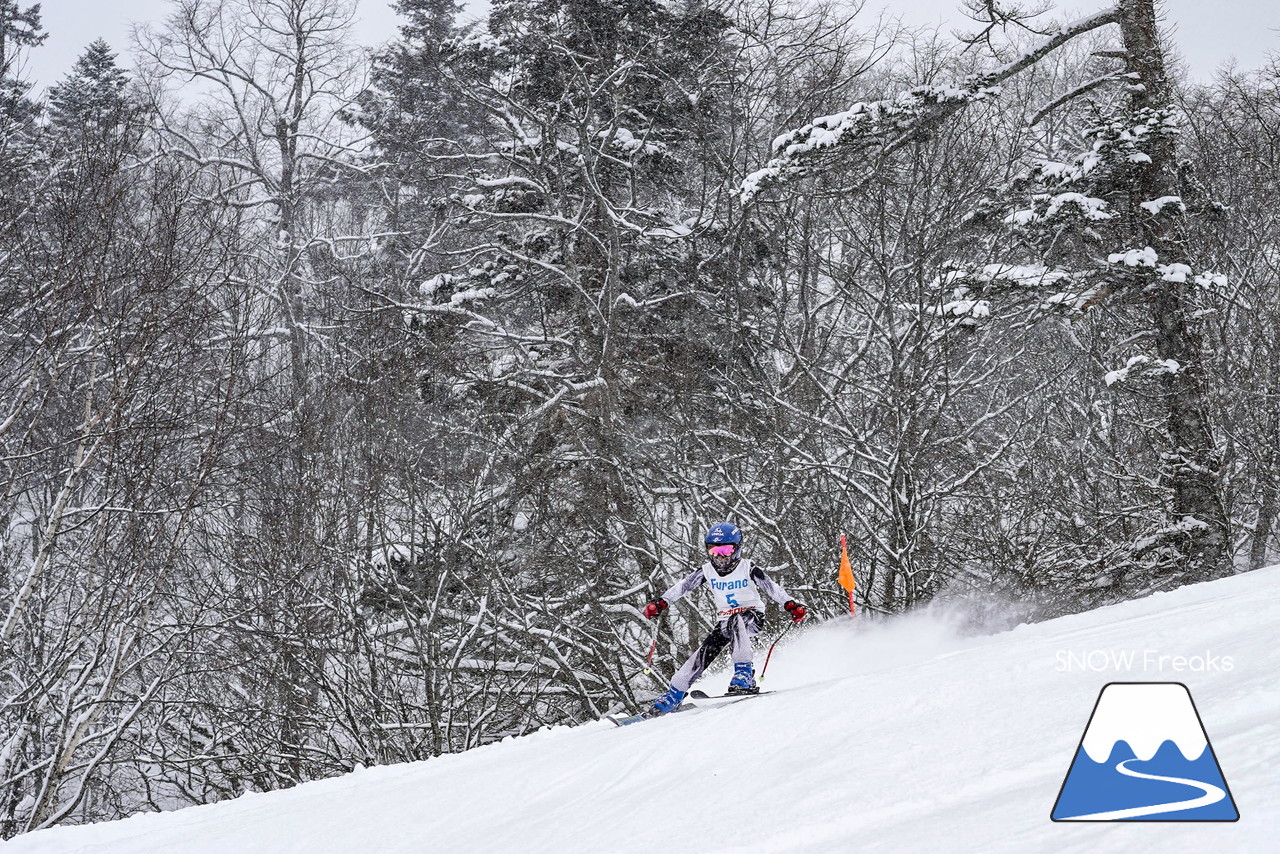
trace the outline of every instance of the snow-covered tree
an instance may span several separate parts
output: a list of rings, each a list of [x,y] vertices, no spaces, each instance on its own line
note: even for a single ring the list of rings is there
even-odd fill
[[[1005,221],[1014,227],[1036,260],[1064,277],[1040,296],[1048,303],[1070,310],[1108,312],[1131,343],[1113,350],[1123,361],[1101,379],[1117,390],[1136,385],[1150,388],[1152,415],[1162,419],[1163,447],[1134,467],[1158,487],[1148,499],[1160,513],[1099,565],[1091,582],[1133,592],[1214,577],[1230,570],[1232,550],[1221,489],[1221,457],[1214,434],[1206,382],[1210,379],[1199,317],[1205,294],[1213,292],[1223,281],[1219,274],[1193,255],[1188,235],[1217,210],[1201,193],[1177,153],[1181,122],[1169,80],[1152,1],[1136,0],[1118,6],[1122,67],[1106,76],[1121,85],[1123,96],[1100,106],[1084,136],[1089,147],[1066,162],[1049,160],[1037,164],[1026,177],[1032,204],[1005,214]]]
[[[1130,316],[1129,334],[1150,342],[1151,353],[1138,353],[1108,379],[1137,381],[1143,373],[1159,384],[1165,448],[1149,462],[1144,476],[1156,485],[1149,528],[1131,538],[1075,582],[1132,591],[1218,575],[1230,567],[1230,545],[1219,485],[1219,461],[1205,395],[1203,357],[1194,304],[1194,288],[1212,286],[1217,277],[1188,258],[1181,235],[1199,210],[1183,198],[1185,182],[1176,154],[1177,122],[1152,0],[1123,0],[1115,6],[1047,32],[1039,44],[993,70],[970,75],[950,85],[922,85],[892,99],[863,103],[778,137],[774,160],[744,183],[749,198],[772,185],[823,170],[856,153],[866,166],[854,181],[864,186],[921,138],[931,136],[969,106],[1001,96],[1000,86],[1079,36],[1117,24],[1121,49],[1111,52],[1123,65],[1057,98],[1042,115],[1107,82],[1123,86],[1127,97],[1102,112],[1086,135],[1090,147],[1071,163],[1043,163],[1031,171],[1032,202],[1008,213],[997,199],[977,207],[977,222],[997,211],[1024,234],[1025,246],[992,266],[961,269],[940,279],[957,306],[990,309],[996,300],[1035,300],[1045,312],[1061,309],[1079,311],[1136,301],[1146,304],[1145,320]],[[1019,21],[996,3],[982,8],[991,26]]]
[[[42,25],[41,4],[37,3],[24,8],[15,0],[0,0],[0,122],[25,122],[34,117],[40,109],[28,96],[30,85],[22,79],[22,61],[26,50],[43,43],[47,37]]]
[[[140,720],[173,672],[175,651],[192,632],[188,614],[165,595],[184,570],[176,567],[221,444],[215,426],[226,416],[227,396],[218,392],[234,348],[211,342],[207,265],[219,265],[218,226],[196,202],[203,185],[190,171],[144,155],[143,127],[106,46],[95,43],[57,87],[44,142],[48,170],[19,233],[5,232],[4,253],[14,265],[0,292],[6,306],[4,363],[15,384],[0,441],[4,483],[2,510],[18,547],[5,550],[0,644],[5,652],[0,677],[3,784],[6,835],[69,819],[112,815],[138,794],[126,755],[137,756]]]
[[[1280,169],[1280,69],[1274,61],[1261,70],[1224,73],[1211,85],[1190,90],[1182,103],[1188,126],[1182,137],[1197,178],[1205,184],[1207,198],[1219,207],[1214,218],[1204,218],[1184,235],[1198,257],[1209,257],[1226,278],[1201,297],[1208,303],[1203,313],[1208,349],[1216,355],[1209,363],[1216,372],[1210,387],[1219,406],[1217,421],[1224,431],[1224,496],[1232,513],[1232,526],[1247,543],[1248,567],[1261,568],[1274,557],[1277,515],[1280,511],[1280,446],[1273,439],[1280,431],[1280,325],[1274,293],[1280,274],[1280,204],[1275,177]]]
[[[483,467],[494,527],[478,531],[485,554],[506,553],[515,565],[495,573],[489,560],[477,559],[472,589],[492,591],[492,602],[525,626],[517,633],[527,652],[491,642],[488,656],[534,658],[562,678],[587,679],[578,701],[589,703],[624,688],[609,651],[618,647],[616,611],[625,611],[624,595],[655,573],[662,551],[655,538],[650,488],[665,479],[669,452],[658,425],[722,383],[719,367],[739,345],[717,305],[720,282],[699,268],[700,239],[719,226],[695,183],[694,146],[718,138],[715,60],[725,20],[699,3],[680,9],[642,0],[633,3],[503,2],[495,4],[486,22],[464,31],[442,52],[421,35],[448,28],[452,9],[414,4],[403,44],[389,53],[365,113],[409,193],[445,201],[448,232],[406,252],[404,274],[417,290],[411,297],[387,295],[408,312],[421,356],[427,406],[468,413],[457,425],[472,448],[492,461]],[[419,63],[441,89],[417,101],[424,78],[404,74]],[[407,150],[405,133],[434,133]]]

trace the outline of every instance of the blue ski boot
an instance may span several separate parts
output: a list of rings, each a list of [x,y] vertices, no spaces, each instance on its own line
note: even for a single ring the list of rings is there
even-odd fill
[[[667,692],[655,699],[651,708],[647,714],[648,717],[654,717],[674,711],[678,707],[687,693],[670,686]]]
[[[759,689],[755,681],[753,664],[747,663],[735,663],[735,671],[726,693],[730,695],[749,694],[759,693]]]

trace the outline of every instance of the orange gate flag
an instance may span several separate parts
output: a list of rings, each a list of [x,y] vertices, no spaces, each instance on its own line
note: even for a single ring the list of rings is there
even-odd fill
[[[848,593],[851,618],[856,618],[854,593],[856,584],[850,561],[847,554],[846,540],[845,535],[841,534],[841,558],[838,579],[839,583]]]

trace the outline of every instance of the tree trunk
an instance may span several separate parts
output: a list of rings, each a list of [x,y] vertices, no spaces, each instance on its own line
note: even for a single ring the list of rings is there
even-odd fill
[[[1280,467],[1280,445],[1273,439],[1268,443],[1264,461],[1258,471],[1260,485],[1259,507],[1250,544],[1249,569],[1260,569],[1267,564],[1269,542],[1273,531],[1280,501],[1280,482],[1276,475]],[[1269,414],[1266,435],[1272,437],[1280,436],[1280,367],[1273,363],[1265,399]]]
[[[1179,368],[1163,378],[1166,429],[1172,447],[1165,457],[1162,481],[1173,490],[1169,532],[1175,531],[1182,558],[1180,568],[1171,576],[1157,580],[1161,587],[1222,576],[1231,572],[1229,528],[1221,496],[1220,459],[1216,449],[1204,389],[1203,342],[1189,309],[1190,283],[1160,282],[1150,295],[1149,303],[1160,359],[1177,361]],[[1130,71],[1141,85],[1131,88],[1134,121],[1143,121],[1148,114],[1167,114],[1173,100],[1158,32],[1155,0],[1121,0],[1120,25]],[[1179,194],[1175,146],[1171,135],[1157,133],[1145,152],[1152,158],[1135,180],[1133,204]],[[1186,262],[1186,251],[1174,229],[1177,219],[1165,216],[1135,216],[1135,247],[1152,246],[1163,263]]]

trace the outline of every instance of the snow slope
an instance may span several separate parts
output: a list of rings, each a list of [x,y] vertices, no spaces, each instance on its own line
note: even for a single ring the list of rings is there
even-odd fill
[[[854,628],[842,621],[812,627],[775,651],[767,687],[787,690],[720,708],[683,713],[619,730],[605,722],[555,729],[426,762],[370,769],[284,791],[111,823],[36,832],[2,845],[5,854],[176,852],[219,854],[254,852],[523,852],[920,852],[1271,852],[1280,848],[1280,570],[1272,568],[986,637],[959,638],[938,615]],[[1112,681],[1181,681],[1189,687],[1242,818],[1236,823],[1052,823],[1048,817],[1102,686]],[[703,688],[719,689],[727,680],[723,671],[703,679]]]

